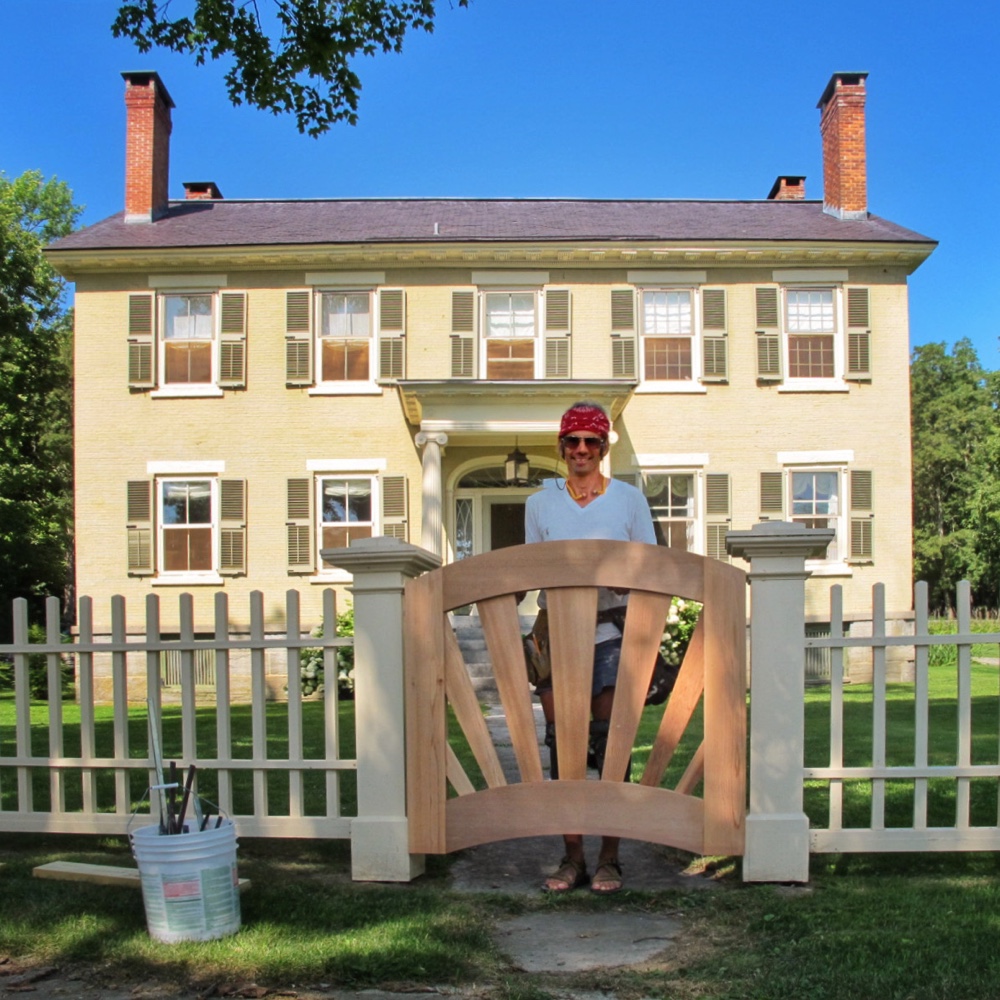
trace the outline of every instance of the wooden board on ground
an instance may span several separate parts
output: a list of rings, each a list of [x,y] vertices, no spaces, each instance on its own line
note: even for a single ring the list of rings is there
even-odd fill
[[[106,865],[62,861],[48,863],[34,868],[32,873],[34,877],[45,879],[86,882],[92,884],[136,888],[140,888],[140,878],[138,869]],[[241,893],[251,887],[250,879],[239,878],[239,886]]]

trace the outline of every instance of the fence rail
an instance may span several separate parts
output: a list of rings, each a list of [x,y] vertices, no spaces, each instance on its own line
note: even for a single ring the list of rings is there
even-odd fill
[[[146,789],[158,783],[150,744],[152,726],[166,757],[184,768],[197,764],[196,792],[211,799],[244,836],[349,838],[352,815],[345,815],[343,778],[356,769],[356,760],[341,753],[336,651],[354,640],[336,636],[336,604],[334,590],[325,591],[320,636],[301,634],[299,592],[287,591],[285,634],[266,634],[263,593],[249,595],[249,635],[230,635],[227,594],[216,594],[212,637],[195,638],[192,595],[179,595],[179,638],[162,638],[159,595],[146,597],[144,637],[127,637],[124,598],[111,598],[110,637],[95,637],[92,599],[80,598],[78,635],[68,644],[60,634],[60,604],[54,597],[46,601],[45,642],[29,642],[27,601],[15,600],[13,642],[0,645],[0,656],[13,660],[14,691],[13,726],[0,714],[0,830],[31,832],[123,833],[137,810],[159,819],[159,801],[145,802]],[[300,663],[302,649],[321,648],[326,684],[318,703],[303,702]],[[268,668],[282,651],[287,703],[266,701]],[[44,674],[50,696],[44,705],[31,705],[31,662],[37,656],[45,656]],[[162,696],[165,657],[181,690],[179,708],[165,710]],[[67,709],[60,696],[65,659],[74,661],[77,702]],[[249,673],[249,705],[232,704],[234,672]],[[111,703],[105,708],[96,696],[97,680],[104,672],[110,673]],[[147,711],[129,704],[129,680],[145,687]],[[208,679],[214,686],[211,706],[196,698],[196,688]],[[307,811],[306,781],[316,775],[321,787],[310,786]]]

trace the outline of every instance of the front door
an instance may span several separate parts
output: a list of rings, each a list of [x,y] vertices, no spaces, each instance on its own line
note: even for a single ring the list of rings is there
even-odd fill
[[[523,500],[512,502],[502,502],[494,501],[489,504],[490,528],[490,550],[495,550],[525,543],[525,505]]]

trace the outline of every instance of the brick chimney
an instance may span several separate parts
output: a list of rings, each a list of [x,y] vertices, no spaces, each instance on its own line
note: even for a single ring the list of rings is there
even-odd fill
[[[865,129],[866,73],[857,73],[837,73],[832,76],[817,106],[821,112],[821,131],[823,151],[824,186],[824,211],[840,219],[867,219],[867,199]]]
[[[222,200],[223,196],[220,190],[214,182],[206,181],[201,181],[197,182],[184,182],[185,200]]]
[[[156,72],[122,72],[126,85],[125,100],[127,117],[126,128],[126,157],[125,222],[142,223],[153,221],[166,213],[168,201],[169,139],[172,128],[171,113],[174,103]]]
[[[768,195],[768,200],[788,201],[805,199],[805,176],[782,175],[777,178]]]

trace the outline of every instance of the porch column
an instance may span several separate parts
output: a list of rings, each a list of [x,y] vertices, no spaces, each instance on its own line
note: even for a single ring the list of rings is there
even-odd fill
[[[443,490],[441,465],[442,449],[448,442],[447,433],[428,433],[420,431],[415,437],[415,442],[422,450],[422,507],[421,544],[424,549],[440,557],[442,553],[442,504]]]
[[[750,643],[750,744],[749,755],[750,795],[742,876],[747,881],[807,882],[809,877],[809,822],[803,810],[805,652],[804,647],[806,558],[821,558],[835,535],[834,529],[809,529],[790,522],[761,522],[748,531],[731,531],[726,536],[727,552],[750,561],[751,612]]]
[[[404,714],[403,637],[403,592],[406,581],[440,565],[440,557],[390,536],[354,540],[349,548],[322,550],[323,560],[352,572],[355,625],[354,656],[357,782],[357,817],[351,822],[351,851],[352,879],[362,881],[409,881],[424,872],[424,856],[409,854],[406,803],[406,764]]]

